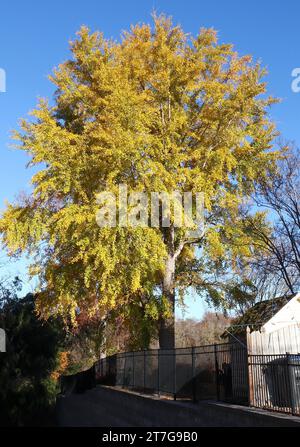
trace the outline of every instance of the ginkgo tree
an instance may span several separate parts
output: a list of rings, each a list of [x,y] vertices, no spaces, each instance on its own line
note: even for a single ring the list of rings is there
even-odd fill
[[[37,311],[45,318],[56,313],[75,323],[78,312],[83,311],[92,318],[97,314],[102,317],[140,302],[146,315],[158,321],[160,346],[165,349],[174,347],[174,310],[176,289],[184,295],[185,288],[193,285],[193,278],[199,279],[205,258],[212,260],[233,259],[249,253],[250,239],[236,225],[240,206],[250,195],[256,183],[273,169],[277,154],[271,147],[276,131],[268,116],[268,108],[275,100],[267,95],[263,69],[248,56],[239,57],[231,45],[218,43],[216,31],[202,28],[196,37],[185,34],[181,27],[172,25],[172,20],[162,15],[154,18],[152,25],[140,24],[123,33],[119,42],[108,40],[99,32],[92,33],[84,26],[71,44],[71,58],[57,67],[50,79],[56,87],[53,103],[41,100],[29,119],[21,121],[21,130],[14,134],[18,147],[30,155],[29,166],[35,166],[36,172],[32,178],[32,192],[7,205],[0,222],[0,228],[5,246],[11,255],[26,252],[32,260],[31,274],[40,277],[40,290],[37,301]],[[204,192],[206,228],[204,237],[190,238],[184,228],[177,228],[172,220],[169,227],[133,227],[129,226],[99,227],[95,218],[98,209],[97,194],[102,191],[117,192],[119,184],[127,184],[128,191],[161,192]]]

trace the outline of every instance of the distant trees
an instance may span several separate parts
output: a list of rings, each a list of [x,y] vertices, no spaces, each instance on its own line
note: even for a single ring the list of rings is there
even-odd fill
[[[175,339],[176,347],[185,347],[196,346],[207,344],[219,343],[223,341],[220,336],[231,323],[231,318],[226,316],[220,312],[207,311],[200,320],[190,318],[186,319],[176,319],[175,324]],[[127,322],[119,318],[118,321],[109,322],[103,332],[104,338],[103,337],[102,352],[106,355],[133,350],[138,350],[142,348],[141,341],[143,338],[139,332],[140,325],[136,325],[136,329],[137,333],[133,332],[130,324],[133,320],[130,318]],[[150,347],[155,349],[159,348],[157,337],[152,336],[145,347]]]
[[[229,325],[230,326],[231,319],[223,315],[222,313],[206,312],[200,321],[192,319],[180,319],[176,321],[175,329],[176,339],[176,347],[182,347],[197,346],[218,343],[222,342],[221,335]]]

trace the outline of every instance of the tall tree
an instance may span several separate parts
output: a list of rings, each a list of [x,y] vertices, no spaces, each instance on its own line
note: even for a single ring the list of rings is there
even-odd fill
[[[21,148],[30,154],[30,166],[39,165],[40,169],[32,178],[33,190],[32,194],[7,207],[0,224],[4,242],[10,254],[27,250],[36,260],[31,273],[40,275],[41,285],[38,304],[38,311],[46,317],[56,312],[74,320],[78,309],[88,309],[89,314],[104,316],[110,311],[128,306],[137,300],[144,306],[145,313],[160,322],[160,347],[167,348],[174,347],[174,311],[176,286],[183,291],[187,282],[179,273],[188,272],[193,262],[192,276],[199,282],[201,264],[196,260],[199,247],[212,258],[236,255],[237,244],[231,244],[229,240],[242,238],[244,243],[239,245],[239,251],[247,251],[247,242],[242,234],[235,233],[235,220],[240,204],[252,191],[254,182],[267,176],[276,156],[271,144],[276,131],[267,114],[267,109],[275,100],[265,95],[264,70],[248,56],[239,57],[231,45],[217,43],[216,31],[203,28],[195,38],[186,34],[167,17],[154,17],[154,26],[145,24],[134,26],[123,35],[120,43],[106,40],[101,33],[89,33],[88,28],[82,28],[77,39],[71,44],[72,58],[59,66],[51,78],[57,89],[52,106],[43,100],[33,114],[34,120],[21,121],[22,131],[15,134]],[[119,184],[126,184],[129,192],[204,192],[207,224],[205,238],[190,239],[185,228],[177,228],[172,217],[169,228],[120,227],[99,229],[95,217],[98,208],[96,194],[105,190],[117,193]]]

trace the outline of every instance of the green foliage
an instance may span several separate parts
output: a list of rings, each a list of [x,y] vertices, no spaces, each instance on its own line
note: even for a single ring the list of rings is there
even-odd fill
[[[100,341],[103,335],[102,325],[97,321],[85,325],[81,316],[80,328],[73,332],[66,332],[65,327],[61,319],[52,317],[46,322],[37,317],[35,306],[35,296],[31,294],[20,300],[15,294],[16,281],[13,288],[6,289],[8,293],[4,293],[4,286],[0,307],[0,327],[5,329],[7,338],[7,352],[0,355],[0,425],[55,425],[54,410],[56,396],[59,391],[59,374],[69,375],[87,369],[94,363],[99,354]]]
[[[58,353],[62,342],[62,325],[53,321],[43,322],[35,315],[33,295],[28,295],[23,300],[9,294],[8,300],[2,302],[0,313],[0,325],[6,332],[7,342],[6,353],[2,353],[0,357],[0,392],[1,412],[0,425],[28,425],[53,424],[53,416],[52,411],[57,391],[57,383],[51,379],[51,374],[57,366]]]

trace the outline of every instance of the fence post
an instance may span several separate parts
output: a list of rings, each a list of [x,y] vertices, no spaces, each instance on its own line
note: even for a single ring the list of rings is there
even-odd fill
[[[176,367],[176,348],[174,348],[173,351],[174,363],[173,361],[174,365],[174,384],[173,397],[176,402],[177,394],[177,381],[176,372],[177,374]]]
[[[192,350],[192,387],[193,401],[195,404],[197,400],[196,395],[197,391],[196,390],[196,379],[195,362],[195,348],[193,345]]]
[[[122,386],[124,389],[125,385],[126,371],[126,353],[125,353],[121,356],[124,358],[123,371],[123,382]]]
[[[160,396],[160,351],[158,348],[157,353],[157,388],[158,396]]]
[[[219,369],[217,353],[217,346],[218,345],[214,344],[214,348],[215,362],[215,366],[216,380],[216,384],[217,400],[220,400],[220,391],[219,374]]]
[[[134,388],[135,384],[135,353],[133,350],[132,354],[133,358],[132,374],[133,375],[132,382],[132,388]]]
[[[296,409],[294,404],[293,391],[294,386],[293,379],[293,367],[291,362],[290,361],[290,353],[287,352],[286,355],[287,371],[287,375],[288,385],[287,383],[288,388],[290,403],[290,407],[292,411],[292,414],[297,414],[295,413]]]
[[[117,385],[118,377],[119,366],[118,359],[118,353],[116,353],[115,356],[115,365],[114,378],[114,382],[113,380],[114,385]]]
[[[143,367],[144,383],[144,394],[146,390],[146,351],[144,348],[144,363]]]
[[[253,405],[254,406],[255,405],[254,400],[254,386],[253,382],[252,365],[252,361],[251,363],[252,357],[252,341],[251,337],[250,328],[251,327],[247,326],[246,335],[247,358],[248,374],[248,396],[249,406]]]

